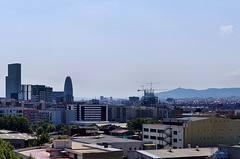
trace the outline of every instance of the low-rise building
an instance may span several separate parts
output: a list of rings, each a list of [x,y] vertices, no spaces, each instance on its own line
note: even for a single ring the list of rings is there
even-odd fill
[[[122,159],[123,154],[122,150],[114,148],[112,148],[96,145],[88,144],[84,144],[66,139],[67,140],[57,140],[53,141],[53,144],[48,144],[47,143],[45,147],[34,147],[23,149],[18,150],[14,150],[14,151],[17,155],[21,155],[25,158],[30,155],[36,158],[37,159],[58,159],[56,158],[63,159],[61,158],[68,159],[90,159],[94,158],[101,159]]]
[[[8,142],[13,145],[15,149],[24,148],[29,146],[32,145],[33,142],[36,137],[26,133],[22,133],[15,131],[4,130],[0,130],[0,138],[3,139],[3,140]]]
[[[110,147],[119,149],[123,150],[123,154],[126,158],[128,154],[128,151],[135,150],[142,150],[145,143],[152,143],[150,142],[144,142],[139,140],[125,139],[123,138],[106,135],[99,135],[101,136],[77,137],[72,139],[73,141],[87,144],[100,145],[106,145]]]
[[[240,153],[240,145],[239,143],[237,144],[229,144],[231,145],[223,144],[219,144],[218,146],[218,150],[219,154],[220,152],[225,153],[225,156],[226,154],[229,158],[230,159],[239,159]],[[217,157],[217,154],[216,155]]]

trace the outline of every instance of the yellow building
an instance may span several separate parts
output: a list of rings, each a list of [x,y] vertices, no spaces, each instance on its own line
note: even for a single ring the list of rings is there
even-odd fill
[[[197,120],[191,120],[187,122],[184,126],[184,147],[188,147],[188,144],[191,144],[191,147],[197,147],[195,146],[205,147],[216,146],[219,144],[224,144],[239,143],[240,139],[240,120],[234,120],[225,118],[215,117],[205,118],[207,119]]]

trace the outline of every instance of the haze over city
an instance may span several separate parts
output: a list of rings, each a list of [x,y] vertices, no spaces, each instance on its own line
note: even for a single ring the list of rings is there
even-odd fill
[[[174,89],[178,87],[198,89],[215,88],[240,87],[240,52],[239,42],[240,38],[239,5],[240,1],[210,1],[206,2],[198,1],[151,1],[147,0],[135,1],[122,1],[102,0],[84,1],[72,0],[68,1],[58,0],[49,1],[45,0],[39,1],[0,1],[0,18],[1,22],[0,29],[0,49],[1,53],[0,64],[1,76],[0,81],[0,96],[5,97],[5,77],[7,73],[7,64],[17,62],[22,64],[22,84],[43,84],[52,86],[55,91],[63,90],[65,77],[71,76],[74,87],[74,97],[99,97],[100,95],[117,97],[142,96],[137,90],[149,82],[159,82],[153,87],[158,88]]]

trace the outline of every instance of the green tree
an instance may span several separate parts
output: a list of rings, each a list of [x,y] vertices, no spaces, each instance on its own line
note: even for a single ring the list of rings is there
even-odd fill
[[[47,133],[53,132],[57,129],[56,128],[53,124],[52,126],[52,122],[48,123],[47,121],[43,120],[39,120],[39,125],[37,129],[40,128],[41,129],[40,127],[44,128],[42,129],[45,130],[44,132]],[[41,134],[40,132],[39,134]]]
[[[60,136],[60,134],[57,138],[57,139],[61,139],[59,140],[63,139],[67,139],[67,137],[65,136]]]
[[[34,157],[30,154],[31,155],[26,158],[28,159],[37,159]]]
[[[44,131],[44,130],[42,126],[41,126],[37,128],[36,132],[39,136],[40,135],[45,132]]]
[[[3,116],[5,117],[0,117],[0,129],[5,129],[10,130],[17,131],[25,133],[31,133],[33,132],[32,127],[28,121],[25,117],[13,116]]]
[[[23,156],[18,156],[12,151],[14,148],[10,143],[5,141],[1,139],[0,140],[0,159],[23,159]]]
[[[141,118],[135,118],[137,119],[132,119],[127,122],[127,129],[130,130],[134,130],[140,132],[138,131],[142,131],[142,124],[159,124],[163,122],[159,120],[153,120]]]
[[[39,138],[36,138],[33,142],[33,146],[40,146],[46,144],[44,143],[49,143],[50,141],[50,135],[47,133],[42,133]]]

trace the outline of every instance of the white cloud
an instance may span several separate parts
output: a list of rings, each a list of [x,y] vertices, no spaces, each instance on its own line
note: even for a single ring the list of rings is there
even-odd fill
[[[234,71],[229,73],[228,75],[231,76],[239,76],[240,74],[240,69],[238,69]]]
[[[233,32],[233,25],[224,25],[220,27],[220,34],[223,35],[229,34]]]

